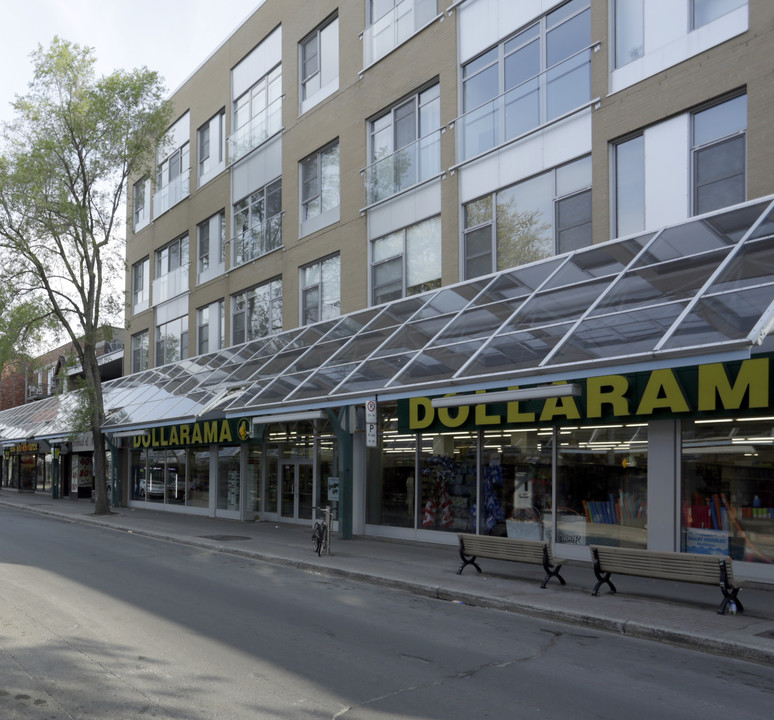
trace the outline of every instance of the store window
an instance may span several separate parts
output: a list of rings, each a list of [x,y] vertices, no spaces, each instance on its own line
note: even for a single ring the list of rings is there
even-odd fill
[[[372,246],[372,282],[373,304],[378,304],[440,287],[441,283],[441,216],[426,220],[373,241]]]
[[[131,336],[131,373],[143,371],[149,367],[149,330],[144,330]]]
[[[277,65],[234,101],[234,131],[229,140],[230,160],[234,162],[277,133],[282,128],[282,74],[281,65]]]
[[[685,421],[682,434],[682,533],[681,550],[705,554],[730,555],[734,560],[771,564],[774,560],[774,487],[770,470],[774,459],[774,432],[771,418],[763,419],[712,421]]]
[[[216,506],[218,510],[238,512],[240,508],[241,481],[240,470],[240,446],[221,446],[218,451],[217,500]]]
[[[233,344],[238,344],[258,338],[278,333],[282,330],[282,278],[277,278],[256,287],[232,296],[232,326]]]
[[[306,266],[300,269],[301,281],[301,325],[307,324],[338,317],[341,311],[341,293],[340,254],[335,255]]]
[[[184,450],[159,450],[149,449],[147,457],[147,481],[144,489],[146,501],[152,503],[182,505],[186,505],[186,483],[187,473],[186,454]]]
[[[339,83],[339,42],[338,17],[334,17],[316,29],[299,44],[300,66],[301,114],[302,114],[337,90]]]
[[[197,226],[198,244],[198,264],[197,285],[205,282],[225,272],[225,211],[220,211]]]
[[[210,450],[190,450],[188,453],[188,468],[189,472],[188,489],[188,498],[187,505],[192,507],[209,508],[210,464]]]
[[[590,156],[559,167],[464,205],[464,223],[465,279],[529,263],[552,255],[590,246],[592,241],[591,188],[591,160]]]
[[[234,229],[235,235],[232,241],[233,251],[232,263],[235,267],[279,248],[282,244],[282,180],[278,178],[245,198],[234,204]]]

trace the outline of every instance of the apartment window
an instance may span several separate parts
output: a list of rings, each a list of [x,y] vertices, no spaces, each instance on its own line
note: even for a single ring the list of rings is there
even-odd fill
[[[197,310],[197,354],[203,354],[221,349],[225,346],[225,307],[222,299],[203,307]]]
[[[282,67],[278,65],[234,101],[233,119],[234,131],[230,139],[230,156],[232,162],[243,156],[279,131],[282,125]]]
[[[435,176],[440,173],[440,96],[439,85],[435,84],[391,108],[369,123],[370,164],[366,172],[368,205],[392,196],[404,189]]]
[[[156,366],[178,361],[188,357],[188,316],[185,315],[156,326]]]
[[[131,336],[131,372],[133,373],[142,371],[148,369],[149,337],[149,331],[145,330]]]
[[[301,217],[303,223],[339,207],[340,199],[339,152],[339,145],[338,141],[302,161],[300,166],[301,182]]]
[[[340,292],[340,256],[338,254],[301,268],[301,325],[307,324],[338,317],[341,311]]]
[[[364,65],[368,66],[383,57],[407,40],[437,15],[437,0],[367,0],[367,15],[369,26],[363,34],[364,50]]]
[[[188,235],[184,235],[156,251],[156,260],[155,277],[153,285],[154,299],[155,305],[182,293],[188,291],[189,259],[189,240]]]
[[[277,278],[256,287],[232,296],[232,329],[233,343],[237,344],[278,333],[282,331],[282,278]]]
[[[134,183],[133,190],[133,229],[135,233],[147,225],[150,219],[150,177],[146,176]]]
[[[615,0],[614,6],[615,52],[615,67],[621,67],[643,56],[644,52],[644,0]]]
[[[187,142],[182,146],[176,149],[157,166],[155,206],[157,216],[176,204],[189,195],[189,176],[190,162],[189,143]]]
[[[198,167],[199,185],[202,185],[225,168],[225,110],[222,110],[198,130]]]
[[[697,28],[707,24],[732,11],[747,4],[747,0],[692,0],[692,18],[693,28]]]
[[[441,217],[434,217],[388,235],[373,241],[371,246],[372,258],[372,282],[373,304],[379,304],[439,287],[441,283]]]
[[[589,102],[591,94],[590,75],[591,37],[590,0],[572,0],[549,13],[533,24],[463,66],[463,115],[458,122],[458,154],[463,160],[476,156],[578,108]]]
[[[464,244],[465,260],[464,273],[466,279],[500,270],[523,265],[559,253],[563,253],[590,245],[592,241],[591,208],[591,157],[586,157],[524,181],[464,205]]]
[[[234,219],[233,262],[235,266],[252,260],[282,246],[282,189],[281,178],[278,178],[234,205]]]
[[[645,196],[644,135],[640,135],[616,144],[614,148],[615,218],[615,228],[614,237],[620,237],[642,231],[645,227]]]
[[[338,89],[339,59],[338,36],[338,16],[321,26],[304,39],[300,44],[300,63],[301,109],[302,113]]]
[[[149,256],[132,265],[132,313],[135,314],[147,310],[150,304]]]
[[[746,140],[747,108],[746,95],[742,95],[694,113],[692,117],[693,187],[694,214],[699,214],[745,201],[746,194]]]
[[[198,244],[198,283],[202,283],[222,273],[225,269],[225,211],[220,211],[197,226]]]

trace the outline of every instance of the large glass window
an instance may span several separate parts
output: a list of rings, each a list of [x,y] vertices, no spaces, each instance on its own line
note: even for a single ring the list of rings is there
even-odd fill
[[[614,145],[615,195],[615,226],[614,237],[620,237],[644,230],[645,226],[645,178],[644,155],[644,135],[640,135]]]
[[[338,317],[341,311],[340,256],[338,254],[301,268],[301,324],[307,324]]]
[[[282,183],[280,177],[234,205],[234,217],[233,262],[235,266],[252,260],[276,249],[282,245]]]
[[[197,226],[198,242],[198,271],[197,282],[202,283],[224,272],[225,268],[225,211],[220,211]]]
[[[340,203],[339,152],[339,145],[338,141],[302,161],[300,165],[301,185],[301,218],[303,222],[323,214],[338,207]]]
[[[133,230],[135,233],[147,225],[150,220],[150,176],[145,177],[133,184]]]
[[[441,217],[434,217],[376,240],[372,241],[372,270],[373,304],[377,304],[440,287],[441,283]]]
[[[464,205],[465,279],[500,270],[523,265],[559,253],[566,252],[590,245],[592,241],[591,210],[591,158],[587,157],[524,181]]]
[[[147,310],[150,304],[150,267],[149,258],[147,257],[135,263],[132,267],[132,315]]]
[[[211,304],[197,309],[197,354],[203,354],[220,349],[225,346],[225,310],[223,300],[219,300]]]
[[[226,447],[220,446],[218,454],[217,499],[217,510],[239,511],[241,503],[240,447]]]
[[[692,19],[693,28],[697,28],[709,23],[734,10],[747,4],[747,0],[692,0],[693,8]]]
[[[147,455],[147,481],[144,489],[146,502],[181,505],[186,504],[186,487],[187,475],[186,454],[185,450],[158,450],[150,449]]]
[[[203,184],[225,168],[225,110],[222,110],[198,130],[198,167],[199,185]]]
[[[746,142],[747,108],[746,95],[741,95],[693,114],[693,142],[694,214],[700,214],[742,202],[746,196]]]
[[[155,263],[156,272],[153,284],[153,294],[154,306],[180,294],[188,291],[189,267],[189,239],[187,234],[156,250]]]
[[[590,99],[590,59],[591,29],[589,0],[571,0],[541,18],[541,19],[463,66],[463,115],[458,124],[458,155],[462,160],[471,158],[586,104]]]
[[[402,102],[384,113],[369,123],[370,145],[370,163],[366,171],[367,199],[368,205],[392,196],[404,189],[435,176],[440,172],[440,97],[439,84],[435,85]]]
[[[155,365],[159,366],[180,360],[188,357],[188,316],[185,315],[156,326],[156,352]]]
[[[149,330],[144,330],[131,336],[131,372],[133,373],[142,371],[148,368],[149,358]]]
[[[232,327],[233,343],[238,344],[258,338],[278,333],[282,330],[282,278],[278,278],[233,296],[232,303]]]
[[[644,0],[615,0],[614,6],[615,20],[615,67],[621,67],[643,56],[644,52]]]
[[[189,180],[190,160],[189,143],[185,142],[159,163],[157,167],[155,205],[155,216],[159,215],[189,195]]]
[[[771,468],[774,461],[774,426],[770,419],[685,422],[682,437],[682,551],[706,554],[730,555],[735,560],[771,564],[774,560],[774,484],[771,479]]]
[[[279,131],[282,125],[282,76],[281,65],[277,65],[234,102],[234,132],[230,139],[230,158],[232,163]]]
[[[299,45],[300,61],[301,109],[302,113],[338,89],[339,63],[338,32],[338,16],[318,28],[303,40]]]
[[[210,450],[189,450],[188,455],[189,483],[188,488],[188,500],[187,504],[192,507],[209,508],[209,502],[210,470]]]
[[[437,0],[367,0],[367,18],[368,26],[363,34],[364,50],[364,65],[367,66],[377,61],[408,39],[431,20],[437,14]]]

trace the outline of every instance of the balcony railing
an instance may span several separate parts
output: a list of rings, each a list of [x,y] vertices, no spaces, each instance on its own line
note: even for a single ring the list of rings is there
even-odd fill
[[[153,304],[157,305],[185,292],[189,290],[189,266],[186,264],[153,280],[152,289],[152,294]]]
[[[263,110],[234,132],[228,139],[229,147],[229,161],[234,162],[248,153],[280,130],[282,126],[282,97],[280,96]]]
[[[433,18],[437,13],[437,0],[404,0],[376,21],[364,31],[363,37],[364,49],[364,68],[376,62],[404,42]]]
[[[158,190],[154,196],[154,217],[158,217],[190,194],[190,170],[186,169],[182,173]]]
[[[263,222],[255,225],[232,239],[233,255],[233,265],[237,266],[261,256],[282,246],[282,231],[281,227],[282,213],[278,213]]]
[[[441,133],[439,129],[376,161],[365,169],[366,192],[368,205],[382,201],[412,186],[434,177],[440,173],[440,143]]]
[[[461,162],[470,159],[586,105],[591,100],[590,70],[591,47],[588,47],[463,115],[456,120],[457,161]]]

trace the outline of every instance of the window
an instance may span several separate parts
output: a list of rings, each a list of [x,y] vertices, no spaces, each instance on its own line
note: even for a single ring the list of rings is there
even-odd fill
[[[178,361],[188,357],[188,316],[185,315],[156,326],[156,366]]]
[[[747,0],[693,0],[693,5],[692,20],[693,28],[697,28],[709,23],[726,14],[734,10],[747,4]]]
[[[374,63],[407,40],[437,15],[437,0],[367,0],[369,26],[363,34],[364,46],[364,65],[367,66]]]
[[[615,21],[615,67],[621,67],[643,56],[644,52],[644,0],[616,0],[614,5]]]
[[[153,284],[154,304],[157,304],[182,293],[188,291],[189,257],[189,242],[188,235],[184,235],[156,251],[156,276]]]
[[[149,334],[149,330],[145,330],[131,336],[131,372],[134,373],[148,369]]]
[[[240,158],[278,132],[282,125],[282,77],[281,66],[278,65],[242,95],[234,101],[233,119],[234,131],[230,139],[230,158],[232,162]]]
[[[564,253],[592,244],[591,205],[591,157],[585,157],[464,205],[464,241],[465,261],[464,274],[466,279],[500,270],[523,265],[559,253]]]
[[[233,242],[233,262],[235,266],[247,262],[282,246],[282,212],[281,178],[268,184],[248,197],[241,200],[234,205],[234,224],[235,234]]]
[[[150,258],[146,257],[132,266],[132,315],[148,309],[150,300],[149,259]]]
[[[724,102],[694,113],[692,117],[693,167],[693,213],[699,214],[745,201],[746,194],[746,138],[747,110],[746,95],[741,95]]]
[[[176,149],[157,166],[155,205],[156,217],[189,195],[189,143],[186,142],[183,146]]]
[[[338,18],[335,17],[306,37],[300,44],[301,114],[318,103],[338,89],[339,60],[338,37]]]
[[[614,232],[614,237],[620,237],[645,230],[645,194],[644,135],[639,135],[614,146],[615,219]]]
[[[440,173],[440,86],[436,84],[393,107],[369,123],[370,163],[366,173],[368,205],[392,196],[404,189],[435,176]]]
[[[340,292],[340,257],[338,254],[301,268],[301,325],[307,324],[338,317],[341,311]]]
[[[133,229],[135,233],[147,225],[150,219],[150,176],[145,176],[134,184],[133,189]]]
[[[331,210],[338,209],[340,201],[339,156],[339,146],[336,142],[302,161],[300,166],[301,182],[301,215],[302,223],[319,216],[323,216]]]
[[[373,304],[379,304],[439,287],[441,283],[441,217],[434,217],[388,235],[372,241],[372,280]]]
[[[225,346],[225,309],[223,300],[219,300],[197,310],[197,354],[203,354],[221,349]]]
[[[200,284],[224,272],[225,268],[225,211],[220,211],[197,226],[198,242],[198,277],[197,282]]]
[[[585,105],[590,100],[591,90],[590,79],[591,29],[589,0],[571,0],[544,16],[540,20],[463,66],[463,116],[458,123],[458,156],[463,160],[471,158]]]
[[[282,278],[278,278],[233,296],[232,301],[232,329],[233,343],[238,344],[258,338],[278,333],[282,331]]]
[[[222,110],[198,130],[198,147],[199,185],[201,186],[218,173],[225,169],[225,110]]]

